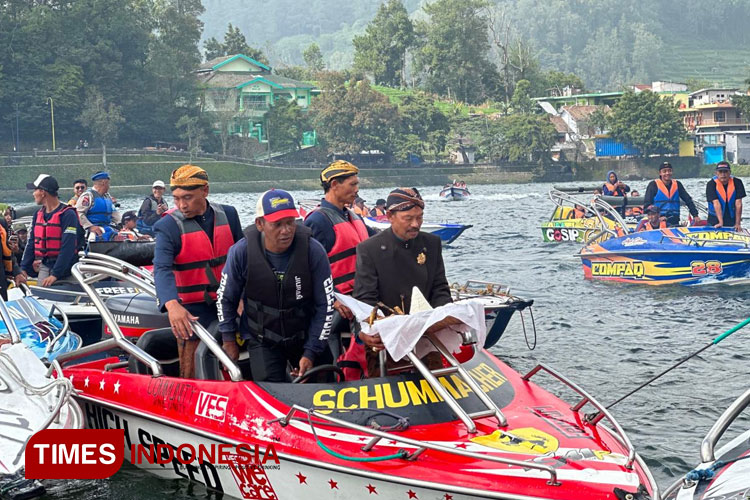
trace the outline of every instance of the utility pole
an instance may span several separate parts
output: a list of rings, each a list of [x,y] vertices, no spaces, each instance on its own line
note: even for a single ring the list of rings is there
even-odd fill
[[[52,97],[48,97],[47,100],[50,105],[51,113],[51,119],[52,141],[52,151],[56,150],[55,134],[54,119],[54,105]]]
[[[16,110],[16,137],[15,152],[19,152],[20,145],[19,134],[19,107],[18,103],[15,104]]]

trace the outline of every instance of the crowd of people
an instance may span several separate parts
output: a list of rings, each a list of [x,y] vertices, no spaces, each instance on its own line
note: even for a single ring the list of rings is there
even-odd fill
[[[153,264],[158,306],[167,315],[178,344],[181,377],[195,375],[194,356],[199,343],[192,323],[218,329],[226,354],[237,360],[241,349],[248,351],[253,380],[279,382],[287,380],[287,363],[293,367],[291,376],[302,376],[314,366],[334,361],[328,338],[346,332],[354,333],[347,355],[359,362],[362,372],[369,377],[379,374],[383,344],[379,337],[358,333],[352,312],[334,296],[334,291],[391,313],[409,313],[412,290],[416,286],[434,308],[452,301],[438,237],[421,231],[425,204],[417,188],[396,188],[370,210],[359,195],[359,168],[339,159],[319,173],[324,196],[303,222],[292,195],[283,189],[270,189],[257,199],[254,222],[243,229],[236,208],[209,201],[209,174],[197,165],[184,165],[173,171],[168,182],[174,205],[171,210],[164,197],[166,183],[157,180],[138,210],[122,213],[109,192],[111,175],[103,170],[92,174],[90,188],[85,178],[74,181],[74,196],[65,204],[59,198],[59,184],[53,176],[43,174],[27,185],[38,208],[29,225],[14,223],[14,209],[7,207],[0,225],[4,272],[18,285],[33,275],[44,288],[67,278],[85,241],[155,239]],[[695,221],[700,221],[695,204],[681,182],[673,178],[673,168],[667,161],[659,167],[659,178],[648,183],[642,204],[630,205],[646,214],[637,230],[664,228],[679,224],[681,199]],[[707,183],[708,225],[741,229],[742,200],[746,195],[742,181],[732,176],[730,164],[721,161],[716,168],[716,176]],[[610,171],[600,193],[612,196],[639,196]],[[388,219],[391,227],[378,233],[363,222],[366,216]],[[430,353],[423,359],[428,366],[438,367],[441,360]],[[586,217],[586,209],[577,205],[574,217]],[[6,280],[2,280],[0,291],[6,298]],[[385,366],[394,367],[394,361],[386,356]]]
[[[707,225],[717,228],[728,227],[738,231],[742,230],[741,222],[743,206],[742,199],[747,196],[742,180],[731,175],[731,165],[723,160],[716,165],[716,175],[706,183],[706,195],[708,215],[706,221],[702,221],[695,203],[681,182],[673,178],[673,166],[668,162],[663,162],[659,168],[659,178],[650,181],[641,201],[639,192],[618,179],[617,173],[609,170],[605,183],[594,191],[595,196],[612,196],[625,198],[625,203],[618,210],[623,216],[647,216],[639,221],[636,231],[678,226],[680,222],[681,203],[685,204],[692,219],[692,225]],[[589,215],[583,205],[576,205],[570,213],[572,218],[583,218]]]

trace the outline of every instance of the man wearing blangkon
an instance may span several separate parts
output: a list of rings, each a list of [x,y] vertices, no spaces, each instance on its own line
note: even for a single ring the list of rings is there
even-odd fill
[[[358,245],[353,297],[374,306],[380,301],[392,309],[401,308],[405,314],[410,311],[412,290],[415,286],[420,290],[431,306],[436,307],[452,302],[449,285],[446,277],[440,237],[420,231],[423,219],[424,202],[416,188],[397,188],[390,193],[387,200],[387,216],[392,226]],[[377,376],[378,352],[384,348],[379,335],[371,336],[360,333],[359,339],[364,342],[369,376]],[[430,368],[437,368],[441,363],[440,356],[433,352],[425,360]],[[388,365],[393,363],[388,357]]]

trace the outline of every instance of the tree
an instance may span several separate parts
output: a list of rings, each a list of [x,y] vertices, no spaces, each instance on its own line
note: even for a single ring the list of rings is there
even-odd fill
[[[675,150],[679,143],[685,136],[685,130],[676,104],[671,97],[663,98],[649,90],[636,93],[631,90],[625,92],[619,101],[613,107],[609,119],[610,135],[619,142],[634,144],[645,155],[671,152]]]
[[[510,103],[514,113],[519,114],[530,114],[534,112],[537,106],[535,102],[529,96],[531,85],[528,80],[519,80],[517,83]]]
[[[414,27],[403,4],[398,0],[390,0],[381,4],[373,21],[368,24],[364,35],[354,37],[352,42],[355,49],[354,58],[354,68],[372,75],[375,83],[394,87],[406,85],[405,76],[406,53],[415,43]]]
[[[249,46],[244,35],[240,29],[229,23],[222,43],[218,42],[215,38],[208,39],[204,44],[204,48],[206,51],[206,60],[210,60],[214,58],[229,55],[241,54],[251,58],[263,64],[268,65],[269,61],[261,50]]]
[[[322,142],[327,145],[330,151],[352,153],[358,153],[363,150],[378,150],[391,154],[394,149],[394,137],[397,132],[398,120],[398,112],[396,107],[390,103],[384,95],[371,89],[368,81],[360,79],[352,79],[346,82],[344,73],[330,73],[321,80],[322,94],[314,100],[311,106],[312,120]]]
[[[585,91],[585,85],[582,79],[574,73],[567,73],[560,71],[551,70],[545,74],[545,83],[546,89],[554,89],[558,95],[563,95],[563,91],[567,87],[581,91]]]
[[[79,119],[82,125],[90,130],[93,140],[102,145],[102,162],[105,169],[107,165],[106,156],[106,145],[116,140],[119,132],[120,124],[125,121],[122,116],[120,107],[112,103],[107,103],[102,95],[97,88],[92,87],[89,91],[84,103],[84,107]]]
[[[214,59],[225,55],[224,45],[215,38],[216,37],[212,37],[204,41],[205,58],[207,62]]]
[[[176,123],[176,127],[181,130],[180,137],[188,141],[188,150],[190,154],[189,160],[192,164],[193,159],[201,150],[201,145],[206,136],[204,124],[203,124],[198,116],[183,115]]]
[[[325,66],[323,60],[323,56],[319,46],[313,42],[307,48],[303,53],[303,58],[308,69],[312,72],[319,72],[324,70]]]
[[[302,137],[305,130],[306,118],[305,112],[298,106],[294,100],[288,101],[280,97],[270,108],[265,117],[266,121],[269,145],[272,141],[274,151],[300,150]]]
[[[498,80],[497,75],[487,58],[489,47],[487,35],[487,20],[483,9],[487,6],[486,0],[438,0],[433,3],[424,5],[423,9],[430,18],[430,22],[420,22],[416,27],[422,41],[420,49],[416,51],[414,61],[415,70],[423,76],[426,89],[430,91],[456,98],[464,102],[475,103],[480,102],[488,98],[491,92],[492,82]]]
[[[609,109],[605,106],[600,106],[592,112],[588,119],[589,126],[594,129],[596,133],[602,134],[606,132],[608,128],[609,124]]]
[[[526,160],[543,162],[555,140],[556,132],[554,127],[547,117],[528,115],[512,115],[501,119],[501,134],[499,138],[499,150],[500,156],[510,161]]]
[[[434,99],[424,94],[416,94],[403,97],[398,107],[400,119],[400,130],[396,138],[396,151],[398,156],[404,158],[410,153],[433,159],[437,159],[445,149],[448,134],[450,126],[447,116],[435,106]]]
[[[750,118],[750,95],[735,95],[731,97],[732,104],[739,110],[741,115],[748,121]]]

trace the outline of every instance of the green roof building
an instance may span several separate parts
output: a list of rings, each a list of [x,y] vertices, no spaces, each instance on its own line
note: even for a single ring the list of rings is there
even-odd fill
[[[281,99],[296,102],[304,111],[308,108],[314,95],[321,92],[313,85],[274,74],[269,66],[242,54],[237,54],[213,59],[201,65],[196,72],[199,83],[204,90],[204,111],[213,114],[215,131],[220,131],[226,126],[231,134],[257,138],[261,142],[267,142],[267,132],[265,116],[271,105]]]

